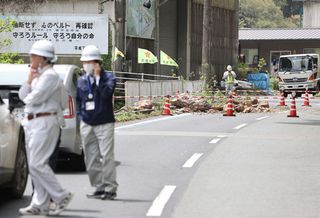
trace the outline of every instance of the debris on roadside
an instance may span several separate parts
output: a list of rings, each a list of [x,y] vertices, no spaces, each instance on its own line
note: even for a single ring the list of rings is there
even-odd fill
[[[150,100],[143,100],[141,101],[135,102],[133,106],[133,110],[137,111],[146,110],[154,110],[154,105],[152,101]]]
[[[207,113],[220,113],[226,110],[226,106],[227,98],[222,96],[218,97],[214,96],[193,96],[188,94],[184,94],[177,95],[171,100],[171,104],[176,108],[176,113],[204,112]],[[270,106],[268,101],[258,101],[258,99],[244,98],[234,98],[233,100],[234,108],[237,113],[264,113],[273,112],[273,110]]]

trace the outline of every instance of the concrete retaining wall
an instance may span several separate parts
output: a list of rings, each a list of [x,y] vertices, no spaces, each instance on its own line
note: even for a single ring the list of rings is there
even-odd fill
[[[204,81],[179,81],[165,80],[167,81],[151,82],[126,81],[125,86],[125,95],[128,96],[157,96],[174,95],[178,91],[181,93],[188,91],[191,92],[198,92],[203,90],[204,85]],[[136,102],[140,100],[147,99],[147,97],[140,97],[135,98],[126,98],[126,106],[131,106]]]

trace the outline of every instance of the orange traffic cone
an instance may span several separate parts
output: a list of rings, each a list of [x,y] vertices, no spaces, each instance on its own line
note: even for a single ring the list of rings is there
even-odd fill
[[[172,115],[170,108],[169,94],[166,98],[166,99],[163,109],[162,115]]]
[[[296,106],[295,99],[293,96],[292,99],[290,109],[290,114],[286,116],[288,117],[297,118],[300,116],[297,116],[296,110]]]
[[[234,112],[233,103],[232,97],[230,95],[230,98],[228,100],[226,112],[226,113],[222,115],[224,116],[235,116]]]
[[[285,101],[284,94],[282,91],[280,99],[280,103],[279,106],[286,106]]]
[[[304,104],[302,106],[312,107],[311,106],[309,102],[308,90],[306,90],[304,100]]]

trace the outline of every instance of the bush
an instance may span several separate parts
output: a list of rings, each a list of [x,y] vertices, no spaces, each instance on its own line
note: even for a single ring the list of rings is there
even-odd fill
[[[270,80],[270,88],[273,90],[279,90],[279,83],[278,78],[274,77],[271,77]]]
[[[0,55],[0,63],[9,64],[22,64],[25,62],[17,55],[19,54],[13,53],[3,53],[1,54]]]

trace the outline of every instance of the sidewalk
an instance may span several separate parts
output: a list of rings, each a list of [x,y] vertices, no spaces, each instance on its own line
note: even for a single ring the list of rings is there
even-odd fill
[[[202,162],[189,187],[174,213],[173,218],[313,218],[320,217],[320,112],[299,113],[300,118],[287,118],[285,114],[280,114],[258,122],[243,129],[233,136],[224,141]]]

